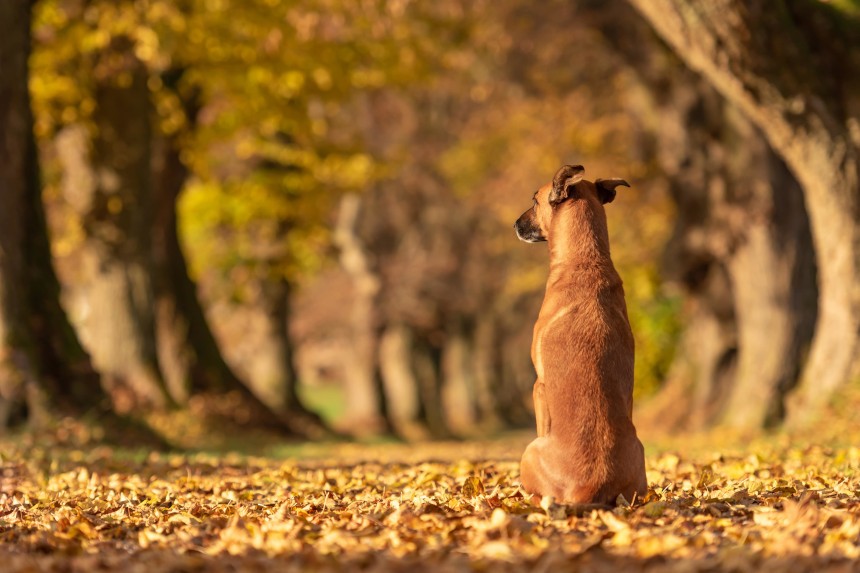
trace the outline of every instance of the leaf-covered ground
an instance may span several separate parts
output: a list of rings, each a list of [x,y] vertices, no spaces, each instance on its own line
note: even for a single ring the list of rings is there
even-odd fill
[[[687,455],[670,450],[648,456],[648,477],[653,493],[629,507],[579,514],[571,507],[525,500],[518,488],[517,458],[526,441],[520,436],[500,442],[426,445],[335,446],[295,451],[288,459],[146,453],[135,455],[102,447],[79,449],[0,443],[0,572],[56,571],[449,571],[580,570],[715,571],[854,571],[860,558],[860,448],[761,446],[733,455],[712,450]]]

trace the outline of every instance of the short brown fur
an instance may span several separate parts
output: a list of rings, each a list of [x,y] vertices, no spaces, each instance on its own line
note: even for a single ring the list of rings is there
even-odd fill
[[[551,183],[540,188],[535,196],[535,206],[520,217],[515,226],[519,237],[528,242],[549,241],[550,268],[544,300],[534,330],[531,355],[538,376],[533,390],[538,436],[526,449],[521,460],[521,484],[528,493],[556,498],[558,502],[614,504],[620,493],[629,501],[644,495],[647,489],[643,449],[632,421],[634,343],[626,308],[622,282],[611,261],[604,204],[614,199],[616,186],[628,184],[620,179],[585,181],[582,166],[564,166]]]

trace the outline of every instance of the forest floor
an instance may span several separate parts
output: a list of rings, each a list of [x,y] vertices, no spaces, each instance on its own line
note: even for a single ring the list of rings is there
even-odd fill
[[[845,439],[822,445],[802,445],[783,436],[718,446],[719,439],[651,445],[647,456],[649,496],[609,511],[577,512],[563,505],[529,502],[518,489],[518,458],[529,437],[524,433],[491,440],[424,444],[339,444],[290,446],[261,458],[244,454],[160,453],[23,437],[0,442],[0,568],[3,572],[178,571],[482,571],[551,570],[622,571],[854,571],[860,567],[860,450]]]

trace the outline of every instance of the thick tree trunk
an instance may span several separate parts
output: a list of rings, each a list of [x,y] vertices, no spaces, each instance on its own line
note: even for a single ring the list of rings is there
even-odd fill
[[[27,63],[30,47],[29,25],[30,19],[30,2],[18,0],[4,3],[0,8],[0,61],[4,70],[0,80],[0,122],[4,127],[0,137],[0,191],[3,207],[0,211],[0,366],[0,399],[3,403],[2,423],[5,428],[16,409],[25,403],[23,398],[24,378],[32,375],[28,357],[28,345],[32,343],[27,336],[24,312],[25,283],[24,246],[26,231],[21,216],[32,193],[32,160],[30,145],[32,129],[27,81]]]
[[[675,229],[665,254],[664,273],[682,286],[687,296],[685,327],[664,391],[643,410],[643,419],[668,428],[701,428],[721,423],[737,429],[756,429],[782,421],[785,393],[796,384],[799,365],[812,334],[815,312],[815,272],[811,239],[799,186],[749,122],[709,87],[695,81],[677,81],[664,96],[655,137],[661,166],[671,179],[670,189],[678,210]]]
[[[98,378],[68,321],[59,301],[59,285],[53,269],[41,194],[28,88],[28,58],[30,50],[30,0],[11,0],[0,3],[0,123],[0,200],[3,206],[0,210],[0,417],[0,428],[4,428],[21,414],[33,425],[44,422],[49,414],[57,413],[78,416],[88,413],[102,415],[107,413],[108,404]]]
[[[727,278],[716,269],[710,273],[709,283],[698,296],[689,296],[685,310],[686,327],[677,345],[676,356],[668,373],[665,384],[657,396],[643,407],[637,414],[639,421],[650,427],[669,432],[702,429],[715,424],[725,407],[727,395],[735,379],[737,367],[737,332],[732,317],[721,316],[713,307],[714,302],[725,297],[714,292],[724,291]]]
[[[154,165],[154,191],[155,205],[152,246],[155,275],[157,347],[159,360],[169,392],[177,403],[186,404],[192,391],[218,385],[221,380],[217,358],[212,363],[213,355],[202,356],[191,342],[195,329],[205,344],[208,327],[203,318],[196,296],[196,287],[188,276],[186,263],[178,239],[176,205],[180,191],[187,177],[187,170],[180,160],[176,143],[173,138],[160,138],[155,144]],[[209,351],[206,344],[201,350]],[[214,340],[209,332],[209,337],[214,345]]]
[[[802,423],[814,416],[833,394],[851,376],[857,353],[860,324],[860,230],[858,226],[858,175],[857,138],[851,136],[845,110],[852,106],[840,96],[852,92],[839,82],[855,81],[856,70],[834,69],[855,63],[845,53],[848,45],[827,6],[801,3],[729,0],[629,0],[686,64],[700,73],[727,99],[740,108],[761,131],[801,184],[809,215],[818,269],[819,291],[818,317],[815,334],[799,385],[789,404],[790,423]],[[815,36],[828,37],[828,42],[816,41]],[[801,9],[812,13],[792,14]],[[835,53],[824,53],[825,45]]]
[[[187,167],[181,162],[179,140],[175,137],[160,137],[155,144],[154,179],[155,208],[152,244],[155,276],[157,341],[159,361],[169,390],[174,400],[185,405],[192,396],[207,399],[209,414],[226,417],[239,424],[287,429],[289,425],[254,395],[239,379],[224,359],[209,325],[197,294],[197,286],[190,276],[178,234],[177,201],[189,174]],[[192,103],[186,110],[188,120],[193,124],[195,116],[195,107]],[[230,407],[218,407],[219,403]],[[223,399],[229,393],[230,399]]]
[[[152,112],[144,65],[134,56],[130,40],[115,38],[111,46],[98,56],[94,72],[96,105],[90,157],[86,157],[80,141],[75,142],[75,132],[67,133],[57,145],[65,148],[60,155],[66,169],[64,187],[67,199],[80,216],[84,227],[83,264],[88,281],[85,290],[86,309],[82,333],[95,364],[120,411],[149,407],[162,408],[170,403],[157,360],[155,336],[151,249],[153,206],[151,168]]]
[[[444,409],[442,389],[443,383],[443,349],[406,325],[389,325],[381,338],[380,349],[381,370],[387,402],[389,406],[392,425],[397,434],[409,440],[421,440],[429,438],[451,438]]]
[[[734,295],[739,353],[736,377],[722,421],[735,428],[752,429],[781,424],[785,416],[786,396],[797,384],[803,361],[814,333],[817,301],[816,268],[808,217],[804,207],[802,190],[781,159],[775,156],[752,127],[743,122],[733,120],[734,131],[751,147],[745,154],[736,153],[741,176],[759,170],[762,177],[749,182],[748,204],[743,207],[751,221],[745,231],[744,239],[727,263]],[[741,189],[746,182],[736,179],[734,185]]]

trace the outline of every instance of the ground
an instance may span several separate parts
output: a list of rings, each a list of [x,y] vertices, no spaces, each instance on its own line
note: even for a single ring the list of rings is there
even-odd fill
[[[782,436],[720,448],[713,445],[651,446],[647,462],[651,491],[645,500],[622,500],[618,509],[592,511],[524,498],[518,487],[518,457],[529,436],[518,434],[489,441],[433,444],[342,444],[290,446],[261,457],[233,454],[166,454],[19,438],[0,443],[0,570],[5,572],[176,571],[513,571],[517,570],[658,571],[850,571],[860,569],[860,450],[850,445],[808,446]]]

